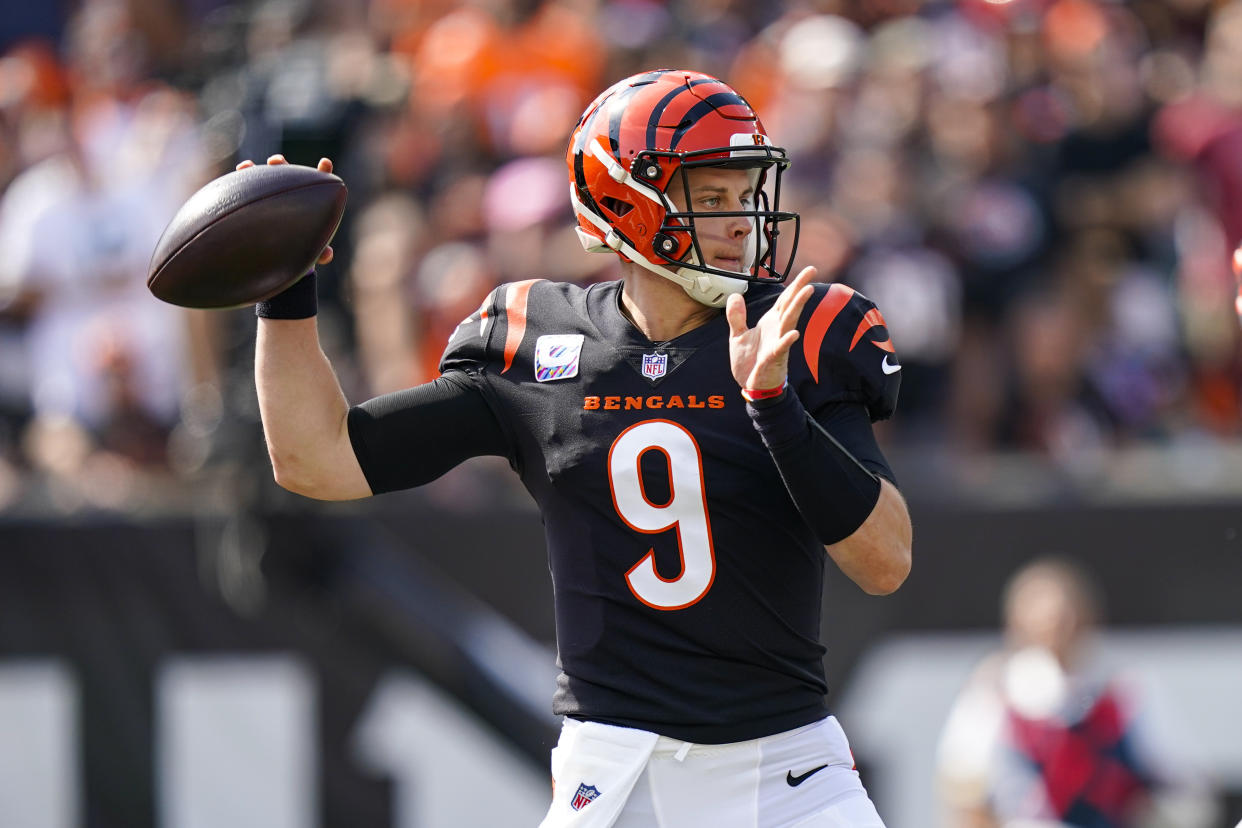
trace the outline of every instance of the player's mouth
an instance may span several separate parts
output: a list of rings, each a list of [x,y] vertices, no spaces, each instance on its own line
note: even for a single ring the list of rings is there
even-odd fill
[[[725,256],[717,255],[712,258],[713,265],[719,269],[737,272],[744,272],[740,256]]]

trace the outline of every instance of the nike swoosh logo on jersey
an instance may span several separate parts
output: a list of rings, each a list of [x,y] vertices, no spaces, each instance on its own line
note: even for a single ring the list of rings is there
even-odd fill
[[[892,364],[889,362],[891,355],[886,354],[882,362],[882,370],[886,375],[890,375],[899,371],[900,371],[902,366],[899,364]]]
[[[793,775],[792,771],[787,772],[786,782],[791,787],[796,787],[813,775],[827,767],[826,763],[797,776]]]

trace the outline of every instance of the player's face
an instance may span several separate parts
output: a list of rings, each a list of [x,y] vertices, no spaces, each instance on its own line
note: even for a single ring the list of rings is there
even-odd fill
[[[754,210],[756,170],[701,167],[682,170],[689,184],[689,204],[686,203],[686,191],[680,180],[675,177],[668,187],[669,196],[679,211],[693,211],[699,214],[694,221],[705,265],[736,272],[746,272],[751,265],[746,250],[747,237],[752,229],[751,219],[740,216],[722,216],[718,218],[702,218],[702,214]]]

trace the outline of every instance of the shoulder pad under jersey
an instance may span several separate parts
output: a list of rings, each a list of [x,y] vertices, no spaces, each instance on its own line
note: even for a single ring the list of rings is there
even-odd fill
[[[476,370],[490,363],[497,364],[497,371],[503,371],[511,365],[526,330],[528,297],[532,286],[541,280],[527,280],[521,282],[502,284],[489,293],[477,310],[461,322],[450,337],[440,361],[439,368],[441,372],[451,369]]]
[[[900,383],[901,368],[883,316],[871,300],[846,285],[817,283],[799,322],[800,339],[794,346],[795,352],[802,357],[810,376],[806,386],[798,389],[807,407],[813,409],[828,402],[855,401],[865,404],[873,421],[889,418],[895,409]]]

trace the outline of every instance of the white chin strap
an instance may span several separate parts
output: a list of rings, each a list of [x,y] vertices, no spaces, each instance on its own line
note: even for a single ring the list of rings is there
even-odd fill
[[[640,264],[650,265],[650,269],[672,280],[681,286],[691,298],[707,306],[719,308],[725,305],[730,295],[745,293],[750,283],[746,280],[721,276],[717,274],[705,273],[688,268],[680,268],[675,271],[641,260]]]

